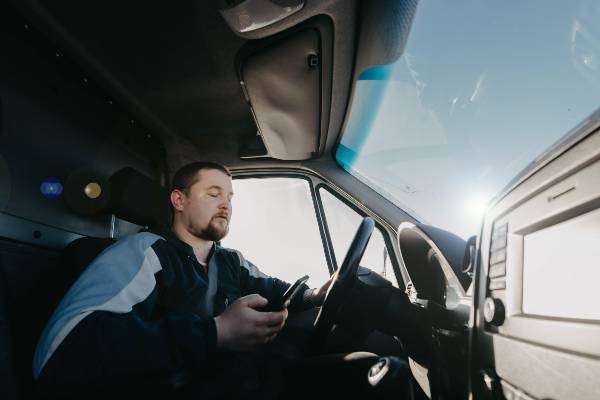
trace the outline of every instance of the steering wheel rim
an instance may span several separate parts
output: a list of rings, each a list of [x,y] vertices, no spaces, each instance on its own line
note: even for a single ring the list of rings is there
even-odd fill
[[[315,320],[312,341],[312,348],[314,352],[320,351],[326,342],[329,335],[336,322],[336,318],[341,308],[347,301],[357,279],[357,272],[359,265],[361,259],[367,246],[375,225],[373,219],[369,217],[365,217],[359,226],[349,248],[342,264],[334,274],[332,282],[328,290],[323,303]]]

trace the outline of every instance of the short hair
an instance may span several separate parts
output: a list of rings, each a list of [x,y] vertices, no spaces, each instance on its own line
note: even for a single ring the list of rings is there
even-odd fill
[[[183,166],[176,172],[173,178],[171,188],[171,192],[175,190],[179,190],[187,194],[189,193],[189,188],[199,181],[198,173],[202,170],[218,170],[224,173],[231,178],[231,172],[224,166],[216,162],[204,161],[199,161],[197,162],[193,162]]]

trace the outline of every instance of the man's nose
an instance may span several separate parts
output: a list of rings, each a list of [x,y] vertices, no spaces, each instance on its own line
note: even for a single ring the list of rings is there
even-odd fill
[[[227,200],[225,200],[220,203],[219,207],[221,210],[225,210],[230,211],[231,207],[231,205],[229,201]]]

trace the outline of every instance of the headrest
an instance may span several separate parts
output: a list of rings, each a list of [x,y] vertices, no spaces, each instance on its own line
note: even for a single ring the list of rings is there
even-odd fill
[[[76,214],[90,216],[106,212],[113,214],[122,219],[138,225],[162,229],[169,228],[171,216],[169,196],[167,190],[157,182],[131,167],[127,167],[119,170],[107,179],[97,172],[89,170],[78,170],[71,174],[67,179],[64,190],[64,196],[67,204]]]
[[[169,196],[167,190],[158,183],[145,175],[132,168],[128,167],[115,172],[109,179],[109,183],[111,188],[111,196],[109,204],[110,211],[118,217],[133,223],[144,226],[149,226],[157,228],[168,228],[170,224],[171,216]]]

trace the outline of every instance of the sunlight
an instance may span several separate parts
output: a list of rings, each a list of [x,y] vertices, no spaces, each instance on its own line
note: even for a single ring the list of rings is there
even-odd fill
[[[467,197],[465,204],[465,209],[468,215],[471,219],[475,219],[479,221],[483,218],[485,212],[488,206],[489,200],[489,196],[481,194],[477,194]]]

